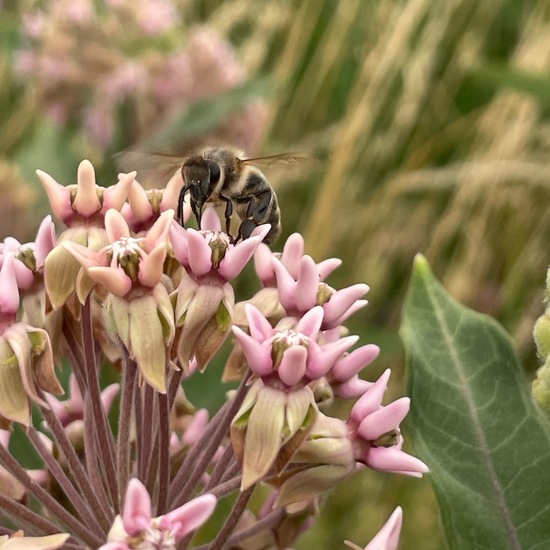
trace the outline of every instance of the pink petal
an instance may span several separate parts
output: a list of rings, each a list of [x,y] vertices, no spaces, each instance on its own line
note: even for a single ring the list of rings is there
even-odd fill
[[[153,214],[153,210],[147,194],[144,188],[135,179],[133,181],[128,194],[128,202],[132,213],[136,219],[141,221],[149,219]],[[117,210],[121,210],[124,214],[122,207]]]
[[[182,442],[190,446],[194,445],[200,438],[204,430],[208,423],[209,414],[207,409],[199,409],[194,415],[192,420],[186,430],[182,438]]]
[[[176,259],[183,264],[188,265],[189,252],[187,238],[187,230],[180,225],[174,220],[171,225],[169,231],[170,239]]]
[[[395,401],[388,405],[380,408],[364,418],[357,429],[357,433],[362,437],[368,441],[374,441],[380,436],[398,427],[407,414],[410,408],[410,399],[405,397]]]
[[[332,384],[336,396],[346,399],[351,399],[359,397],[363,395],[374,385],[370,382],[360,379],[358,375],[355,375],[344,383],[338,384]]]
[[[88,160],[84,160],[79,164],[78,171],[76,196],[74,198],[72,206],[82,217],[90,217],[101,209],[101,204],[98,196],[98,192],[96,186],[95,172],[92,163]]]
[[[340,317],[361,297],[368,292],[369,288],[366,284],[359,283],[335,292],[328,301],[323,306],[325,310],[325,322],[330,323]]]
[[[339,339],[338,341],[321,346],[320,352],[312,356],[308,366],[308,376],[312,379],[317,379],[327,374],[341,355],[351,347],[360,338],[357,336],[350,336]]]
[[[216,212],[215,208],[209,205],[204,211],[201,220],[201,230],[221,231],[221,222],[220,218]]]
[[[415,477],[422,477],[423,474],[429,472],[429,468],[420,460],[394,447],[372,447],[367,452],[364,458],[366,465],[375,470],[398,473]]]
[[[377,345],[372,344],[368,344],[359,348],[358,348],[338,361],[331,371],[331,374],[334,379],[342,382],[348,380],[360,372],[363,368],[369,364],[378,356],[380,349]]]
[[[319,284],[319,276],[316,264],[310,256],[303,256],[300,262],[300,269],[295,291],[297,309],[301,311],[306,311],[314,307],[317,303],[317,295]]]
[[[277,370],[278,375],[282,382],[288,386],[292,386],[300,381],[303,377],[306,371],[306,363],[308,355],[308,350],[303,346],[297,345],[290,347],[284,351],[282,360]]]
[[[178,170],[172,177],[167,184],[163,192],[160,204],[160,212],[171,209],[176,210],[178,203],[179,195],[183,184],[180,171]],[[187,209],[188,213],[190,210],[188,207]],[[183,222],[187,221],[186,217]],[[185,211],[184,216],[185,218]]]
[[[84,411],[84,404],[82,395],[75,375],[71,373],[69,381],[69,389],[70,395],[71,409],[73,410]]]
[[[384,525],[373,539],[367,545],[363,550],[397,550],[402,523],[402,509],[398,506]]]
[[[256,272],[264,287],[265,286],[274,286],[275,282],[275,273],[272,260],[273,254],[270,248],[265,244],[261,243],[256,250],[254,256],[254,263]]]
[[[135,536],[151,526],[151,504],[150,497],[144,485],[136,478],[131,478],[127,487],[122,518],[125,531],[131,536]]]
[[[232,248],[229,247],[224,258],[220,263],[218,270],[218,273],[227,281],[234,279],[242,270],[251,258],[262,239],[260,236],[254,236],[240,242]]]
[[[37,267],[40,268],[48,254],[55,247],[55,227],[49,214],[42,221],[38,230],[36,238],[34,251]]]
[[[61,244],[65,249],[71,253],[80,264],[86,268],[101,266],[105,266],[108,261],[104,252],[96,252],[75,242],[69,241],[63,241]]]
[[[387,388],[387,384],[391,373],[391,369],[387,369],[372,386],[354,405],[351,412],[350,417],[358,423],[359,423],[367,416],[380,408],[384,394]]]
[[[315,306],[304,314],[302,318],[297,322],[296,331],[314,340],[318,337],[321,324],[323,320],[323,308],[320,306]]]
[[[67,423],[69,418],[69,414],[66,405],[67,401],[61,401],[56,398],[50,394],[45,393],[45,398],[48,404],[55,415],[64,427]]]
[[[0,270],[0,313],[9,315],[17,313],[19,307],[20,299],[19,291],[16,278],[15,269],[15,265],[16,260],[12,254],[8,254],[5,258],[1,269]]]
[[[237,338],[242,346],[246,357],[250,367],[258,376],[266,376],[272,372],[273,368],[270,350],[261,344],[256,340],[236,326],[233,326],[232,329],[234,334]]]
[[[272,261],[276,276],[279,299],[282,305],[287,311],[291,311],[295,309],[296,300],[295,299],[295,293],[296,283],[290,274],[280,261],[274,257],[272,257]]]
[[[161,281],[163,273],[163,266],[167,251],[166,244],[162,243],[157,246],[140,262],[138,276],[140,283],[147,287],[154,288]]]
[[[130,550],[130,548],[127,544],[123,542],[116,541],[114,542],[108,542],[100,547],[99,550]]]
[[[318,263],[317,266],[317,270],[319,275],[320,281],[324,281],[325,278],[342,264],[342,260],[337,258],[330,258]]]
[[[9,256],[14,257],[14,264],[13,266],[17,283],[19,289],[27,289],[31,287],[33,283],[34,279],[34,275],[31,269],[25,266],[20,260],[16,259],[14,255],[10,253]]]
[[[115,268],[111,267],[90,267],[86,271],[93,280],[101,284],[109,291],[119,297],[124,297],[130,290],[132,286],[132,281],[126,274],[123,269],[119,267]]]
[[[299,233],[295,233],[290,235],[285,243],[281,257],[281,261],[292,277],[296,280],[298,277],[300,266],[300,261],[304,253],[304,239]]]
[[[113,383],[101,391],[101,400],[104,410],[108,413],[116,396],[119,392],[120,386],[118,383]]]
[[[190,228],[187,231],[187,237],[189,252],[189,265],[193,273],[197,276],[202,276],[209,272],[212,268],[212,263],[211,259],[212,255],[212,250],[200,233]]]
[[[104,218],[105,227],[109,241],[112,243],[117,241],[124,237],[130,237],[130,231],[127,223],[122,214],[118,210],[110,209],[105,214],[105,220]]]
[[[336,327],[340,325],[358,310],[364,307],[368,304],[368,300],[358,300],[351,306],[346,310],[342,316],[335,320],[327,324],[327,328],[332,327]]]
[[[42,183],[48,196],[52,210],[57,217],[64,221],[73,215],[73,211],[71,207],[70,196],[70,189],[61,185],[53,178],[48,174],[40,170],[35,171]]]
[[[251,234],[251,237],[259,237],[259,238],[262,242],[269,232],[271,228],[271,224],[263,224],[254,228]]]
[[[110,209],[121,210],[127,199],[135,180],[137,174],[136,170],[123,175],[116,184],[106,188],[103,193],[103,203],[102,212],[106,212]]]
[[[164,515],[160,521],[159,525],[162,530],[169,530],[173,532],[177,542],[190,533],[194,531],[204,524],[210,517],[216,506],[216,498],[210,494],[205,494],[190,501],[178,508]]]
[[[259,342],[263,342],[272,336],[274,330],[269,322],[261,313],[258,309],[251,304],[245,304],[245,311],[249,325],[250,335]]]
[[[147,233],[146,237],[147,241],[151,243],[151,248],[162,242],[165,244],[168,238],[168,234],[174,217],[174,210],[167,210],[161,214]]]

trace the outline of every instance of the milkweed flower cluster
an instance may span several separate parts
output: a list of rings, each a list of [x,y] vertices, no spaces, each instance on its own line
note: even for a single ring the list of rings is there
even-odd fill
[[[23,18],[22,46],[16,56],[15,68],[18,75],[34,84],[42,109],[56,123],[80,127],[92,147],[102,150],[113,145],[121,136],[116,134],[117,122],[123,125],[130,142],[118,143],[118,148],[122,149],[149,136],[155,124],[202,99],[213,97],[244,83],[247,75],[231,44],[210,27],[189,24],[176,0],[51,0],[27,12]],[[264,102],[250,102],[240,113],[231,113],[209,139],[223,138],[249,150],[254,148],[262,133],[267,114]],[[124,116],[129,109],[133,116]]]
[[[270,226],[257,226],[250,238],[236,242],[222,231],[220,219],[212,207],[205,209],[200,228],[183,227],[173,220],[178,198],[173,180],[163,189],[144,191],[131,171],[109,187],[98,186],[90,161],[80,163],[76,184],[63,186],[48,174],[38,171],[55,215],[65,227],[56,231],[50,215],[41,224],[34,242],[23,244],[8,236],[0,247],[0,443],[1,515],[11,522],[1,526],[0,546],[115,550],[188,548],[193,535],[216,511],[218,499],[235,493],[233,508],[206,548],[286,548],[313,522],[319,497],[364,468],[419,477],[427,471],[426,464],[402,451],[403,438],[399,426],[410,408],[406,397],[383,406],[390,370],[373,383],[358,376],[380,352],[374,344],[358,345],[358,336],[348,335],[343,323],[366,302],[367,285],[357,284],[338,291],[324,281],[341,263],[336,258],[317,263],[304,253],[303,237],[294,233],[277,253],[262,244]],[[224,376],[241,382],[212,419],[204,408],[197,410],[184,394],[187,379],[206,370],[225,341],[233,345]],[[9,450],[9,431],[16,423],[26,428],[21,432],[42,460],[40,469],[26,470]],[[252,260],[263,288],[247,300],[236,302],[233,282]],[[401,522],[400,508],[366,549],[396,548]],[[335,397],[354,401],[348,419],[331,416],[330,404]],[[262,485],[268,498],[260,509],[249,501],[255,486]],[[57,368],[63,363],[70,365],[68,384],[61,384]],[[119,380],[105,387],[99,382],[104,374]]]

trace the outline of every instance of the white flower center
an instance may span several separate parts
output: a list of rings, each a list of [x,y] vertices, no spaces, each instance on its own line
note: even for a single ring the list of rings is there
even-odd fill
[[[130,237],[123,237],[118,240],[114,242],[106,247],[108,253],[112,254],[112,257],[118,259],[128,256],[137,254],[141,256],[142,250],[140,244],[142,239],[138,238]]]
[[[284,345],[285,347],[289,347],[295,345],[301,345],[308,346],[308,337],[291,329],[287,329],[279,332],[276,336],[274,343],[276,342],[280,345]]]

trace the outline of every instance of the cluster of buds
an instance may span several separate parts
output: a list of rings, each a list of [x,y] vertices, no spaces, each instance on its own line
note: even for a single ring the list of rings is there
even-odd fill
[[[197,26],[186,29],[181,7],[173,0],[53,0],[25,14],[23,22],[24,47],[19,51],[16,61],[16,71],[23,79],[31,79],[36,88],[42,108],[54,122],[81,127],[91,146],[103,150],[117,140],[116,123],[130,107],[133,116],[124,118],[123,123],[129,141],[116,144],[120,150],[147,137],[156,123],[201,99],[211,97],[242,84],[246,79],[246,71],[238,59],[232,46],[212,28]],[[266,116],[265,104],[253,101],[241,112],[223,121],[217,131],[224,139],[249,150],[254,148],[260,138]]]
[[[360,283],[337,291],[323,281],[341,262],[333,258],[316,264],[304,251],[303,237],[295,233],[286,241],[282,253],[274,253],[262,242],[271,227],[259,225],[248,239],[236,241],[222,231],[219,216],[211,206],[205,210],[199,229],[185,228],[173,219],[178,197],[177,177],[162,190],[143,191],[133,171],[108,188],[96,186],[94,167],[86,160],[79,166],[77,184],[64,186],[39,170],[55,215],[66,227],[57,237],[51,217],[43,220],[34,243],[22,244],[8,236],[0,249],[0,422],[5,431],[18,423],[43,462],[40,470],[26,470],[8,450],[9,431],[0,444],[0,478],[10,490],[0,496],[0,510],[12,523],[0,527],[7,547],[59,548],[119,550],[188,548],[195,531],[207,522],[221,496],[238,493],[231,512],[211,542],[199,548],[288,548],[299,534],[311,525],[319,497],[362,468],[415,476],[428,472],[425,464],[402,451],[403,438],[399,426],[410,408],[407,397],[383,406],[390,370],[373,383],[358,376],[376,357],[380,349],[372,344],[355,347],[359,337],[348,335],[343,323],[364,304],[368,287]],[[240,384],[210,421],[206,410],[197,410],[184,395],[186,380],[201,373],[232,334],[234,344],[224,375]],[[236,303],[232,282],[252,259],[264,288],[248,300]],[[400,533],[401,509],[397,510],[367,549],[395,548]],[[347,420],[329,415],[334,397],[355,400]],[[69,398],[58,398],[65,392],[54,367],[63,361],[70,363]],[[269,496],[260,511],[248,506],[251,493],[260,484]],[[103,389],[100,381],[105,371],[121,380]],[[118,398],[118,423],[112,418],[111,405]]]

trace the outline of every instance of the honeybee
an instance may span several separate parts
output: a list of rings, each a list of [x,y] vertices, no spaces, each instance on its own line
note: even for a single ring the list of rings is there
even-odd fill
[[[208,204],[219,205],[225,204],[224,218],[226,232],[234,242],[250,237],[253,231],[257,226],[268,223],[272,226],[264,240],[268,244],[275,241],[281,230],[279,205],[274,191],[258,166],[268,166],[274,164],[296,165],[305,161],[306,157],[293,153],[254,158],[244,158],[244,153],[239,149],[227,146],[211,146],[196,150],[184,158],[167,155],[145,155],[133,152],[124,153],[118,156],[119,165],[133,169],[145,158],[152,159],[168,168],[179,169],[183,180],[183,185],[179,197],[177,215],[183,226],[183,212],[186,196],[189,196],[190,206],[199,226],[201,221],[204,206]],[[229,232],[234,211],[241,220],[236,237]]]

